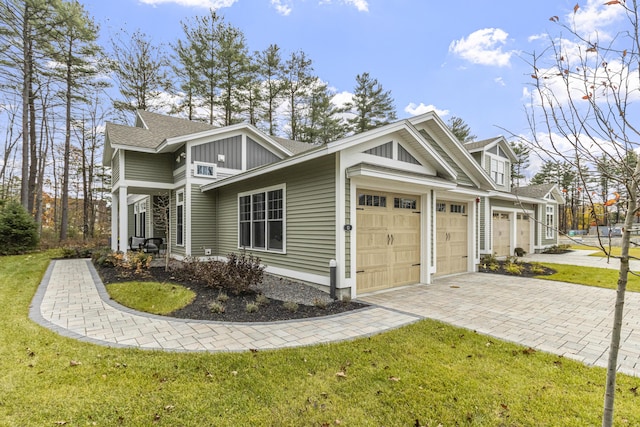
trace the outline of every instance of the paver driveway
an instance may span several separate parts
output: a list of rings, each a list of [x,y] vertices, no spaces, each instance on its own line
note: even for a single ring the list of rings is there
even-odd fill
[[[565,356],[591,365],[606,366],[615,291],[557,282],[477,273],[466,274],[439,279],[433,285],[417,285],[361,297],[362,301],[372,304],[371,308],[323,318],[256,324],[194,321],[155,316],[133,311],[110,301],[90,262],[86,260],[61,260],[52,262],[32,304],[30,315],[32,319],[64,335],[105,345],[181,351],[237,351],[298,346],[353,339],[399,327],[424,318],[431,318],[541,350]],[[628,292],[618,371],[640,377],[640,315],[636,315],[640,306],[640,294]]]

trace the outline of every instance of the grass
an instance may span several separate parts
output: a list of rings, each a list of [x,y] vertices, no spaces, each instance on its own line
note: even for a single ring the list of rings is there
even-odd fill
[[[590,250],[594,252],[589,256],[602,257],[607,256],[600,248],[591,246],[581,245],[571,245],[571,249],[578,250]],[[640,247],[630,247],[629,254],[631,257],[640,258]],[[611,256],[620,256],[621,252],[621,247],[617,246],[613,246],[609,248]]]
[[[617,284],[619,271],[616,269],[610,269],[591,267],[577,266],[561,264],[543,263],[544,266],[554,269],[557,272],[551,275],[539,276],[535,278],[558,281],[605,288],[610,289],[617,289]],[[627,291],[640,292],[640,277],[630,274],[628,275]]]
[[[107,290],[111,298],[123,305],[133,309],[154,314],[164,315],[170,313],[187,305],[195,299],[196,295],[192,290],[180,285],[170,283],[148,282],[132,281],[130,282],[114,283],[106,285]]]
[[[329,426],[413,426],[418,421],[421,426],[569,426],[600,425],[606,371],[501,341],[427,319],[390,332],[354,341],[272,351],[233,353],[182,353],[110,348],[66,338],[30,321],[27,316],[30,302],[49,262],[47,253],[38,255],[0,258],[0,426],[118,426],[198,426],[202,425]],[[640,417],[639,379],[619,374],[615,416],[615,425],[633,425]]]

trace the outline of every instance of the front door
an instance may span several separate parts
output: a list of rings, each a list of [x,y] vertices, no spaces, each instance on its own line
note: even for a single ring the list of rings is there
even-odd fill
[[[410,284],[418,283],[420,279],[420,197],[370,191],[358,190],[356,224],[357,228],[356,271],[356,285],[358,293],[368,292]]]

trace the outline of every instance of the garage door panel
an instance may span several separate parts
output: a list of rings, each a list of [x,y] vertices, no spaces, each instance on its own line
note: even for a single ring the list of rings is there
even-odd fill
[[[356,284],[358,293],[367,292],[420,282],[420,214],[415,212],[412,208],[419,205],[419,197],[398,196],[391,194],[376,194],[379,199],[386,198],[386,206],[358,206],[356,230],[357,241],[356,256],[356,265],[357,277]],[[402,197],[403,203],[395,203],[394,197]]]
[[[493,242],[493,253],[497,256],[511,256],[511,221],[508,213],[494,212],[492,224],[493,230],[492,234]]]
[[[530,253],[532,252],[531,231],[531,221],[528,215],[520,213],[517,216],[517,231],[516,246],[523,248],[526,252]]]
[[[467,214],[468,204],[459,202],[439,201],[436,216],[436,249],[437,253],[436,260],[436,276],[440,276],[468,271],[468,221],[469,219]]]

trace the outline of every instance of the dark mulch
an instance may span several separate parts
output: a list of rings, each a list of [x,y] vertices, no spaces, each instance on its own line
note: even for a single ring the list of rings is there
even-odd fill
[[[213,313],[208,306],[218,297],[220,290],[199,283],[185,282],[178,279],[172,275],[171,271],[167,272],[163,268],[151,267],[149,276],[144,278],[139,277],[125,278],[119,276],[116,268],[103,268],[95,266],[104,284],[130,281],[134,280],[141,281],[147,281],[168,282],[180,284],[194,291],[197,296],[191,304],[166,316],[187,319],[234,322],[269,322],[318,317],[332,315],[366,307],[368,305],[352,301],[335,301],[323,307],[312,305],[306,305],[298,304],[296,312],[284,307],[285,300],[268,299],[268,303],[261,304],[257,312],[249,313],[245,310],[248,302],[255,302],[258,292],[236,295],[227,292],[228,300],[224,302],[225,313]]]
[[[514,276],[519,277],[530,277],[550,275],[556,273],[556,270],[538,264],[534,264],[525,262],[517,262],[522,268],[521,274],[514,274],[506,270],[507,261],[496,261],[497,268],[491,268],[491,264],[481,263],[479,266],[479,272]],[[539,271],[533,271],[534,266],[538,269],[542,269]]]

